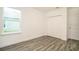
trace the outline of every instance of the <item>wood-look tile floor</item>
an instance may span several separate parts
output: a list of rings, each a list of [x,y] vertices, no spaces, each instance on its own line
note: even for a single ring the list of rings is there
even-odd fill
[[[27,41],[19,43],[9,46],[5,47],[0,49],[2,51],[78,51],[79,49],[78,44],[79,46],[79,41],[75,40],[68,39],[70,40],[66,41],[53,37],[47,36],[44,36],[37,38]]]
[[[68,38],[65,49],[67,51],[79,51],[79,40],[69,39]]]

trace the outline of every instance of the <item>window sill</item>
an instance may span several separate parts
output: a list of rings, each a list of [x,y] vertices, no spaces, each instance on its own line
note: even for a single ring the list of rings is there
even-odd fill
[[[20,31],[18,32],[6,32],[8,33],[2,32],[1,35],[5,35],[14,34],[18,34],[22,32]]]

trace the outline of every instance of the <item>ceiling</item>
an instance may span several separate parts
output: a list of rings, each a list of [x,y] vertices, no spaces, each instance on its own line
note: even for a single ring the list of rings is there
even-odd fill
[[[36,7],[34,8],[40,11],[45,12],[46,12],[56,9],[58,7]]]

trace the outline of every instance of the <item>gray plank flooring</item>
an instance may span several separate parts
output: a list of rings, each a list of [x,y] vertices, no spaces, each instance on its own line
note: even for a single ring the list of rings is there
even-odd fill
[[[1,51],[79,51],[79,46],[78,48],[79,44],[79,41],[77,40],[70,39],[66,41],[62,40],[61,39],[49,36],[43,36],[38,38],[37,38],[27,41],[22,42],[9,46],[2,48],[0,48]]]

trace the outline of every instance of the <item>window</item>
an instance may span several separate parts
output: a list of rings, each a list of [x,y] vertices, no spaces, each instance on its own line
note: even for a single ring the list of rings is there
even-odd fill
[[[20,29],[20,25],[21,13],[20,11],[12,8],[4,8],[3,11],[3,22],[4,20],[3,27],[3,33],[16,33],[22,31]]]

